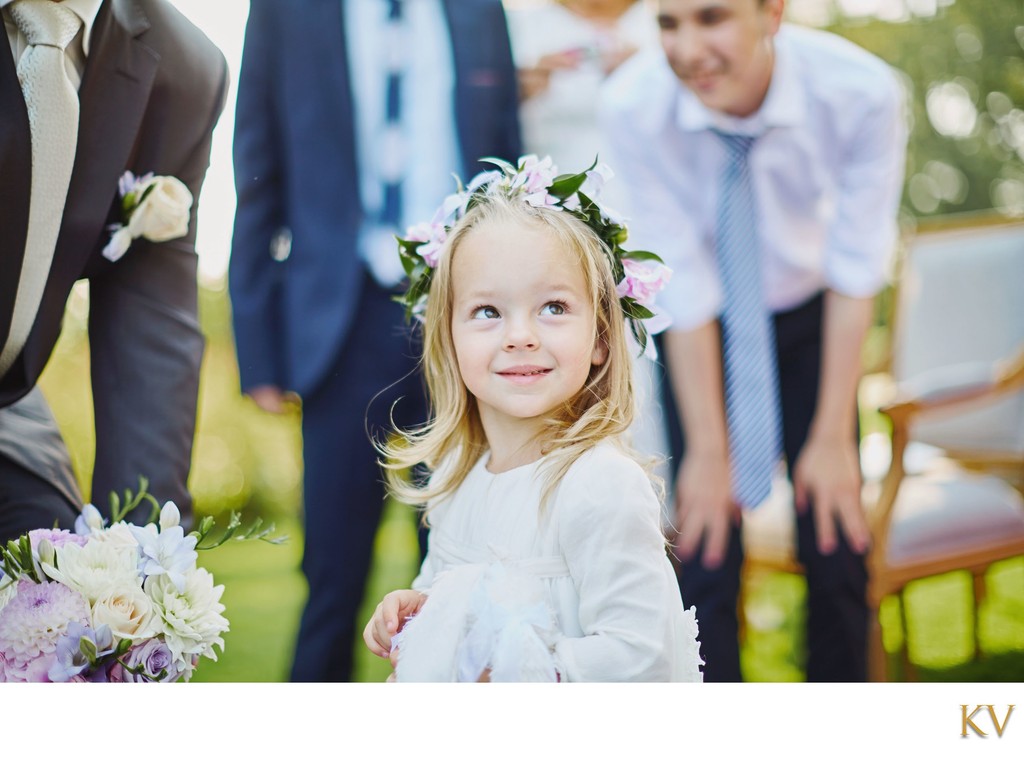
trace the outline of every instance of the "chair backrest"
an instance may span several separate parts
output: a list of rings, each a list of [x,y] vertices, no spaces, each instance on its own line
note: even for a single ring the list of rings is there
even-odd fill
[[[895,379],[918,390],[949,382],[968,384],[990,378],[996,361],[1010,358],[1024,349],[1024,222],[918,234],[908,243],[898,285],[893,341],[892,371]],[[916,423],[911,438],[948,450],[999,454],[1024,455],[1024,391],[986,407],[945,419],[937,417]]]

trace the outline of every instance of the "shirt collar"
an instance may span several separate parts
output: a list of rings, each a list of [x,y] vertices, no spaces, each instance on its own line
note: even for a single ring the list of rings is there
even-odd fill
[[[709,129],[716,129],[732,134],[759,135],[772,128],[794,126],[803,122],[806,111],[805,95],[800,80],[800,74],[792,55],[784,25],[774,40],[775,61],[768,91],[760,108],[749,117],[735,117],[707,108],[687,87],[677,80],[677,101],[675,111],[676,125],[684,131],[701,131]]]
[[[73,11],[82,20],[84,33],[82,38],[84,55],[88,58],[91,33],[97,15],[103,0],[62,0],[64,6]],[[0,0],[0,9],[6,8],[15,0]]]

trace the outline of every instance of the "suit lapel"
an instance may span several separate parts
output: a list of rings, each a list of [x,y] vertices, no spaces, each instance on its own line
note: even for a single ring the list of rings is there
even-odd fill
[[[128,166],[159,65],[159,56],[137,38],[149,28],[149,22],[136,0],[106,0],[100,10],[91,38],[90,53],[79,92],[81,105],[78,144],[63,220],[55,251],[51,272],[40,308],[36,328],[39,338],[57,334],[63,314],[63,304],[72,283],[81,276],[86,261],[99,244],[104,244],[104,228],[117,192],[118,179]],[[36,361],[45,362],[46,357],[36,356]]]
[[[0,115],[0,182],[0,346],[4,345],[8,334],[23,261],[28,220],[31,180],[31,135],[28,117],[12,54],[5,39],[0,39]]]
[[[295,3],[303,8],[292,12],[318,14],[314,20],[318,28],[327,31],[306,39],[304,44],[316,46],[315,52],[310,59],[318,64],[316,70],[309,73],[313,76],[324,76],[327,80],[325,91],[337,95],[326,99],[324,106],[329,119],[322,128],[332,130],[339,136],[343,157],[342,167],[356,167],[358,163],[355,141],[353,85],[351,81],[347,42],[346,15],[342,3],[335,0],[324,0],[318,3]],[[311,27],[304,23],[298,26],[303,30]],[[356,180],[352,187],[358,187]]]

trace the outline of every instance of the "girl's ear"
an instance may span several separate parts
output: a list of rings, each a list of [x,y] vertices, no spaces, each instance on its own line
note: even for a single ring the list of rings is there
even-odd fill
[[[606,343],[603,339],[599,338],[595,340],[594,349],[592,355],[592,366],[600,366],[605,362],[608,356],[608,347]]]

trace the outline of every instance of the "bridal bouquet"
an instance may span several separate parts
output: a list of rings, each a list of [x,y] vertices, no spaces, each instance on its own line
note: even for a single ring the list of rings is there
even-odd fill
[[[284,538],[268,538],[274,526],[262,530],[260,521],[241,533],[237,513],[220,536],[212,537],[213,518],[205,518],[197,530],[186,535],[180,524],[180,512],[172,501],[161,507],[145,490],[144,480],[137,496],[127,492],[123,508],[117,496],[112,497],[113,524],[107,526],[96,507],[87,504],[75,525],[75,531],[42,529],[32,531],[0,548],[0,682],[170,682],[189,679],[202,656],[217,660],[216,646],[223,652],[223,635],[229,628],[220,599],[224,589],[206,569],[197,566],[198,551],[222,545],[233,536],[238,540],[259,539],[279,544]],[[140,526],[124,522],[123,517],[147,499],[153,504],[152,522]]]

